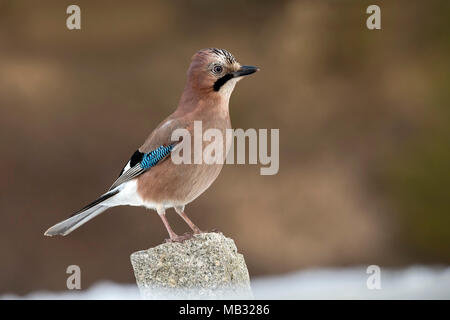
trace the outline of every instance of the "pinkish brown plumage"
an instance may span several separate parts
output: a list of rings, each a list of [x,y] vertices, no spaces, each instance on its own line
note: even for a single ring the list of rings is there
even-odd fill
[[[82,209],[70,218],[57,224],[46,231],[45,235],[66,235],[110,207],[122,205],[142,206],[156,210],[162,219],[172,241],[179,241],[184,238],[175,234],[168,223],[165,214],[165,210],[173,207],[195,233],[201,232],[199,228],[192,223],[184,212],[184,207],[199,196],[212,184],[219,174],[223,166],[222,162],[210,164],[204,163],[176,164],[170,159],[172,155],[161,154],[161,159],[157,159],[156,164],[148,168],[144,166],[143,157],[152,157],[152,150],[166,150],[160,146],[169,146],[174,148],[182,148],[189,143],[193,153],[191,159],[195,159],[195,152],[201,152],[207,145],[220,144],[223,151],[220,159],[224,161],[230,146],[227,139],[204,142],[202,138],[203,148],[199,149],[194,148],[194,121],[201,121],[203,133],[209,129],[215,129],[222,133],[222,137],[226,137],[226,130],[232,127],[229,116],[229,100],[236,83],[244,76],[259,70],[255,67],[241,66],[228,51],[214,48],[200,50],[194,55],[188,71],[186,84],[177,108],[172,114],[159,124],[125,166],[120,176],[106,194]],[[192,136],[191,140],[172,141],[172,133],[178,129],[185,129]]]

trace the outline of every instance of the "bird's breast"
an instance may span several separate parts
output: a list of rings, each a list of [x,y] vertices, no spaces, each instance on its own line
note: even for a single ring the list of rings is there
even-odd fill
[[[231,124],[228,116],[224,117],[219,115],[215,117],[209,117],[197,119],[193,118],[186,127],[190,135],[190,139],[183,139],[182,143],[183,152],[190,149],[191,155],[189,163],[179,163],[172,160],[173,155],[160,164],[157,165],[138,177],[137,182],[137,191],[139,195],[145,202],[152,203],[159,203],[167,206],[184,205],[192,201],[205,191],[212,184],[219,174],[222,168],[231,144],[231,140],[227,138],[227,129],[231,129]],[[198,130],[199,120],[201,123],[201,130]],[[188,144],[191,148],[186,148]]]

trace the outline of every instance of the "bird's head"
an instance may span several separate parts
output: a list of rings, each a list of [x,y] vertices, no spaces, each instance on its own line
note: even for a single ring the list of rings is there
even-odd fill
[[[188,71],[188,81],[193,89],[205,93],[216,93],[227,98],[231,95],[236,83],[243,77],[251,74],[259,70],[257,67],[251,66],[242,66],[231,53],[223,49],[210,48],[200,50],[192,57],[192,61]]]

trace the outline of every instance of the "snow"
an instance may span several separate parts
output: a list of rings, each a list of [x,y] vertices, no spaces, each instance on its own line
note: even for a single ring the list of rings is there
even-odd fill
[[[411,266],[403,269],[389,269],[381,268],[381,288],[369,290],[367,286],[367,279],[372,275],[365,272],[367,267],[338,268],[306,270],[284,275],[256,278],[252,279],[253,292],[256,299],[450,299],[450,267]],[[140,299],[137,287],[133,284],[118,284],[110,282],[100,282],[85,290],[69,290],[62,292],[53,292],[39,291],[20,296],[13,294],[0,295],[0,299],[86,299],[90,300],[105,299]]]

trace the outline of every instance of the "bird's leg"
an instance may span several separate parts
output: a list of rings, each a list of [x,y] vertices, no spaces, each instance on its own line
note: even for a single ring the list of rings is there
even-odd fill
[[[178,236],[172,229],[165,215],[165,210],[163,206],[157,208],[157,210],[158,214],[162,220],[168,232],[170,237],[170,241],[175,242],[181,242],[189,238],[185,237],[186,236]]]
[[[175,206],[174,208],[175,210],[183,219],[189,226],[192,230],[193,230],[194,234],[199,234],[203,232],[188,218],[188,217],[184,212],[184,206]]]

